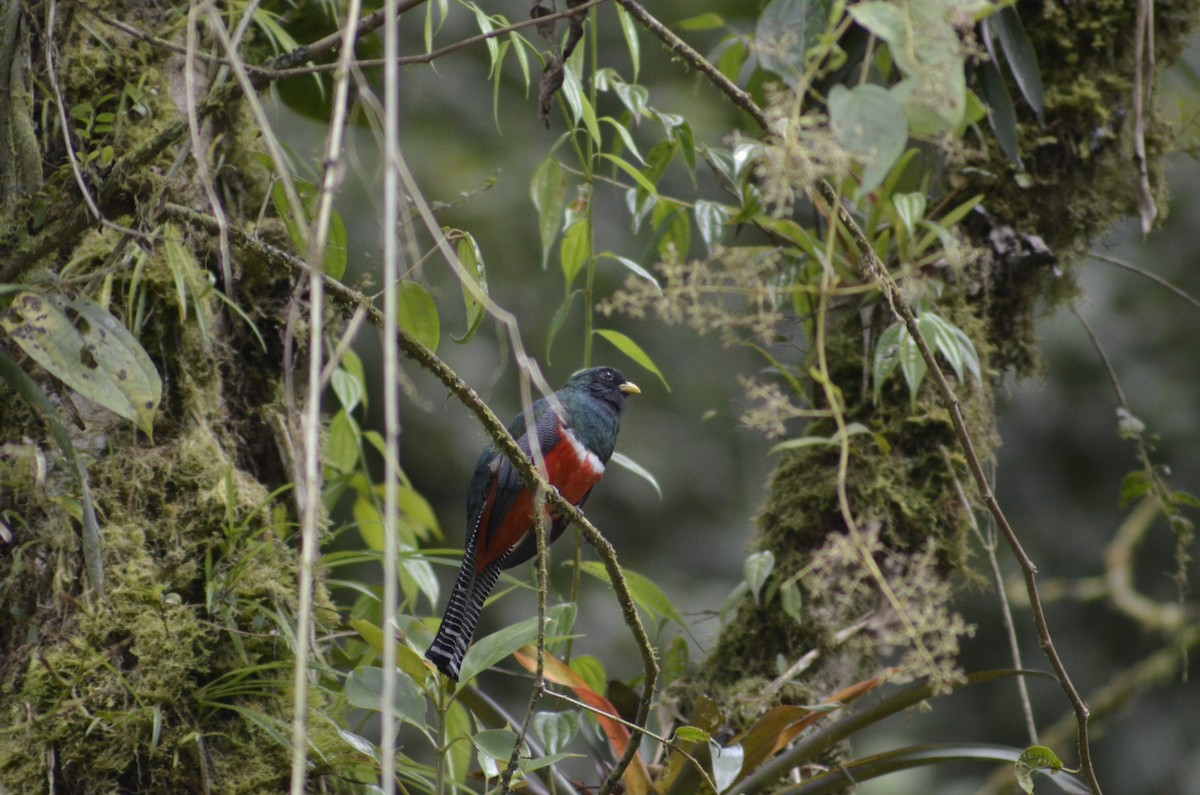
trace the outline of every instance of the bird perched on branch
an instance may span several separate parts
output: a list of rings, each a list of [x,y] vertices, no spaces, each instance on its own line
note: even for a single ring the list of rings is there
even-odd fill
[[[479,457],[467,494],[467,535],[463,560],[437,635],[425,655],[448,678],[458,681],[461,663],[473,634],[483,604],[497,581],[500,571],[525,562],[536,554],[533,507],[534,495],[508,458],[490,444]],[[641,390],[612,367],[597,367],[577,372],[550,398],[538,399],[531,408],[535,427],[529,433],[523,411],[507,426],[523,453],[531,458],[531,442],[535,440],[545,464],[548,480],[565,500],[580,507],[601,477],[614,449],[622,411],[628,396]],[[554,541],[569,523],[551,511],[547,513],[550,543]]]

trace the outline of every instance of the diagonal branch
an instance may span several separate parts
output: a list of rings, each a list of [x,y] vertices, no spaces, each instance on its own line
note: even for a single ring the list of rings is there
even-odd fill
[[[554,513],[578,525],[603,562],[611,580],[624,620],[634,637],[643,663],[643,691],[629,745],[599,792],[605,795],[612,792],[636,753],[649,713],[650,703],[660,671],[654,650],[640,617],[614,548],[578,508],[566,500],[540,474],[533,461],[525,454],[500,420],[470,385],[432,351],[422,345],[402,329],[397,329],[397,341],[401,352],[433,375],[468,409],[474,414],[499,451],[508,458],[531,490],[542,490]],[[331,303],[347,317],[361,309],[366,311],[368,321],[377,328],[383,327],[383,313],[366,295],[329,276],[321,274],[326,293]],[[308,265],[301,259],[237,229],[230,229],[231,243],[297,275],[310,273]],[[181,205],[169,203],[164,206],[164,214],[180,222],[213,233],[217,231],[216,218]]]

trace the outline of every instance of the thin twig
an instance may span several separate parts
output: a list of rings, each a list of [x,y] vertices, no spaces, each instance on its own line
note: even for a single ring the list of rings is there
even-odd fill
[[[302,499],[301,556],[299,563],[295,664],[293,682],[294,697],[292,723],[291,795],[303,795],[307,790],[307,756],[308,670],[309,636],[312,631],[312,610],[314,571],[319,545],[319,524],[321,513],[321,383],[325,309],[323,272],[322,268],[333,210],[333,197],[339,178],[349,97],[349,68],[337,73],[328,135],[324,155],[324,172],[317,199],[317,215],[307,240],[309,323],[309,370],[302,427],[304,468]],[[350,0],[347,7],[342,60],[349,61],[359,16],[360,0]]]
[[[990,524],[986,533],[981,529],[948,450],[942,445],[940,451],[969,525],[985,551],[1000,607],[1003,625],[1014,669],[1023,671],[1024,665],[1013,617],[997,555],[998,546],[994,523]],[[1039,743],[1036,723],[1025,677],[1015,677],[1030,744],[1035,745]]]
[[[1160,276],[1126,261],[1117,258],[1091,251],[1088,256],[1099,261],[1110,264],[1137,274],[1168,290],[1194,307],[1200,310],[1200,301],[1185,291]]]
[[[382,623],[384,630],[383,666],[384,672],[381,694],[381,746],[380,787],[384,795],[393,795],[396,787],[396,747],[399,731],[394,705],[397,658],[396,637],[392,630],[398,610],[399,592],[398,556],[399,468],[401,422],[399,410],[399,352],[395,337],[399,324],[398,303],[389,291],[385,300],[383,331],[383,352],[385,436],[385,510],[384,515],[385,555],[383,568]],[[402,252],[397,240],[400,211],[397,166],[399,159],[399,70],[395,62],[399,52],[399,15],[393,11],[397,4],[396,0],[387,0],[381,10],[385,11],[384,50],[388,64],[384,71],[384,125],[383,165],[384,169],[383,266],[384,283],[390,290],[400,277]]]

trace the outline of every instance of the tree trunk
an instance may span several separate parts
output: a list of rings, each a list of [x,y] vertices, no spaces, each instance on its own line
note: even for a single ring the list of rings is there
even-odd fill
[[[206,97],[229,98],[231,77],[197,60],[194,103],[203,115],[195,134],[189,134],[185,56],[188,7],[120,1],[78,4],[5,0],[0,40],[0,179],[0,279],[43,297],[84,298],[99,304],[134,332],[164,383],[151,437],[116,415],[62,389],[8,337],[0,346],[54,401],[69,428],[70,444],[82,460],[99,529],[103,582],[97,588],[84,568],[80,527],[87,497],[61,446],[50,439],[47,417],[19,397],[13,383],[0,383],[0,516],[7,531],[0,566],[0,755],[0,792],[264,792],[286,786],[289,752],[277,738],[290,718],[291,638],[296,597],[296,550],[287,543],[296,512],[288,494],[274,491],[288,482],[283,333],[292,288],[289,278],[234,242],[229,263],[242,316],[217,299],[226,267],[216,235],[193,232],[177,221],[189,211],[213,216],[215,198],[233,231],[250,229],[261,208],[271,173],[255,160],[254,124],[240,102],[205,106]],[[123,21],[166,41],[148,42],[121,31]],[[80,180],[105,220],[101,225],[81,197]],[[213,49],[201,32],[199,50]]]

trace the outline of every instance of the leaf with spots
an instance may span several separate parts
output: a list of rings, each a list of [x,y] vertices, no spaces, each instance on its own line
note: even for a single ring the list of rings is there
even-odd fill
[[[76,392],[136,424],[148,436],[152,435],[153,423],[162,392],[161,379],[148,355],[130,331],[104,308],[84,298],[69,299],[64,296],[43,296],[30,291],[17,296],[7,312],[0,316],[0,324],[28,356]]]

